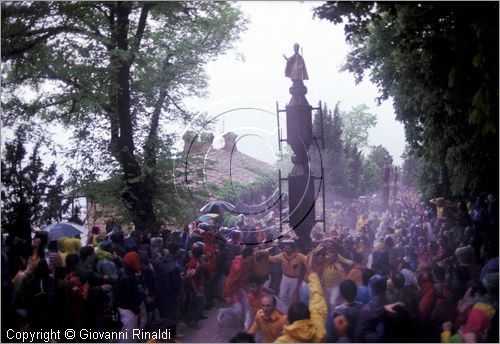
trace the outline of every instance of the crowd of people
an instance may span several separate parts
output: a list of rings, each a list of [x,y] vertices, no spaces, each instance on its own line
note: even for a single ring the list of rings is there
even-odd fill
[[[217,307],[217,324],[232,329],[234,336],[228,342],[498,342],[498,204],[496,196],[478,197],[472,202],[463,201],[451,202],[440,198],[421,203],[416,192],[405,188],[389,209],[365,200],[346,205],[339,204],[328,211],[326,229],[313,228],[310,243],[299,242],[293,231],[280,233],[276,215],[263,218],[239,216],[225,227],[221,216],[205,222],[196,221],[178,230],[163,230],[156,237],[141,231],[126,232],[117,227],[105,234],[94,228],[88,238],[62,238],[50,242],[46,232],[36,232],[31,244],[9,235],[2,244],[2,327],[23,331],[42,329],[91,329],[97,331],[120,331],[168,329],[173,335],[170,341],[183,339],[177,325],[183,321],[190,331],[198,330],[207,310]]]

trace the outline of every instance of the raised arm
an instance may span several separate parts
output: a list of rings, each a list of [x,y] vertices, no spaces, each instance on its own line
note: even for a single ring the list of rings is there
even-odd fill
[[[311,321],[315,324],[318,330],[317,337],[324,340],[326,337],[326,329],[325,324],[327,316],[327,305],[321,284],[320,279],[317,273],[313,272],[308,276],[309,284],[309,305],[310,317]]]
[[[277,263],[282,261],[283,253],[281,253],[273,256],[269,256],[269,262],[273,263]]]

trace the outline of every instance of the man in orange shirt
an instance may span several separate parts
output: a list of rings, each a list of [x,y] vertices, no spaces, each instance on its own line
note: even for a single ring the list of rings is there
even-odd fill
[[[300,285],[300,281],[306,261],[306,256],[301,253],[297,252],[295,242],[292,240],[283,240],[284,248],[284,252],[274,256],[269,257],[269,262],[275,263],[280,262],[282,267],[283,274],[280,286],[279,299],[286,305],[287,309],[298,297],[298,289]]]
[[[273,296],[265,294],[262,299],[261,304],[262,308],[257,312],[252,326],[246,332],[253,335],[262,336],[262,342],[269,343],[273,342],[282,334],[283,326],[287,324],[287,316],[276,309],[276,300]]]

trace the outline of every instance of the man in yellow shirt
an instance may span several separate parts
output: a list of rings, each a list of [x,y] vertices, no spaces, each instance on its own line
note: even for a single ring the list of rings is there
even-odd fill
[[[262,307],[256,314],[253,324],[246,332],[255,336],[258,332],[262,337],[262,342],[271,343],[275,341],[281,334],[283,330],[283,326],[287,324],[287,316],[276,309],[276,299],[270,295],[265,295],[262,299]]]
[[[338,253],[335,243],[331,240],[327,240],[325,244],[326,254],[325,258],[326,262],[321,278],[323,285],[325,297],[330,306],[333,307],[337,306],[340,302],[339,286],[341,281],[345,278],[346,274],[342,265],[347,265],[351,266],[355,264],[352,261],[347,259]]]
[[[357,221],[356,225],[356,229],[358,232],[361,231],[361,228],[368,223],[368,218],[367,214],[363,214],[361,215],[360,215]]]
[[[274,256],[269,256],[269,261],[273,263],[281,263],[283,273],[280,286],[279,297],[282,302],[286,305],[287,309],[298,297],[298,293],[302,272],[306,262],[306,256],[301,253],[297,252],[295,242],[292,240],[285,240],[282,242],[284,245],[284,252]]]
[[[340,301],[339,286],[341,281],[345,278],[345,274],[344,270],[342,266],[338,261],[338,253],[329,251],[326,255],[326,264],[324,269],[322,278],[324,290],[325,297],[332,307],[334,307],[338,305]]]

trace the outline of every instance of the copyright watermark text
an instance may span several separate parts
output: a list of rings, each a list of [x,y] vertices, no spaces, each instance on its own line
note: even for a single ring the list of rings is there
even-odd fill
[[[166,329],[153,331],[144,331],[140,329],[134,329],[130,331],[98,331],[87,329],[76,330],[72,329],[68,329],[63,331],[59,330],[33,331],[17,331],[9,328],[6,332],[6,336],[9,341],[27,343],[37,343],[42,342],[47,343],[57,341],[61,341],[74,340],[78,341],[87,340],[97,340],[101,341],[108,340],[139,340],[141,341],[153,339],[167,340],[171,338],[170,329]]]

